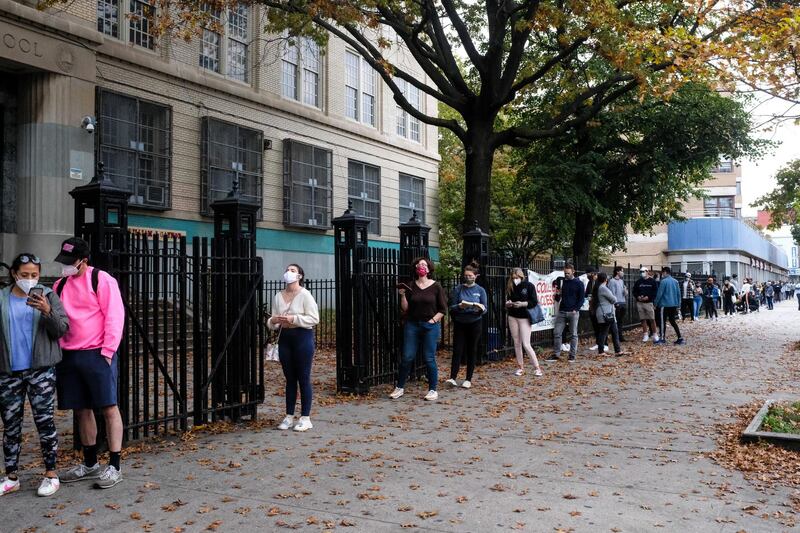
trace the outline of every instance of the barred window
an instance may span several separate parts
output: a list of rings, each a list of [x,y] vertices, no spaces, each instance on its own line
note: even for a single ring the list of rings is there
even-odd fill
[[[130,203],[136,206],[167,209],[171,204],[171,111],[169,107],[100,89],[97,98],[98,116],[99,160],[104,163],[106,175],[116,184],[131,191]]]
[[[409,220],[412,216],[415,210],[420,221],[425,222],[425,183],[424,179],[400,173],[399,178],[399,197],[400,201],[399,210],[399,222],[403,223]]]
[[[152,50],[154,47],[154,39],[150,32],[151,19],[154,14],[154,8],[150,3],[137,0],[130,0],[129,9],[129,14],[130,18],[129,25],[129,42]]]
[[[348,160],[348,200],[352,202],[353,208],[356,213],[370,219],[368,231],[374,234],[380,235],[380,167],[370,165],[356,161]]]
[[[347,51],[345,65],[345,105],[347,117],[370,125],[375,125],[375,113],[376,109],[375,98],[376,89],[375,72],[361,56],[351,51]]]
[[[288,225],[327,229],[331,227],[332,209],[332,151],[292,140],[286,139],[284,143],[284,224]]]
[[[97,7],[97,31],[104,34],[117,38],[119,37],[119,0],[98,0]]]
[[[281,84],[283,96],[296,100],[315,107],[320,107],[319,73],[321,64],[320,49],[316,42],[311,39],[303,37],[294,42],[285,37],[286,41],[283,43]]]
[[[261,206],[263,195],[263,132],[208,117],[204,117],[202,123],[201,213],[205,215],[213,214],[210,204],[217,200],[225,198],[232,189],[234,179],[238,180],[240,194],[243,199]],[[257,216],[260,221],[263,214],[260,207]]]
[[[396,109],[396,132],[398,136],[404,137],[417,142],[421,142],[421,123],[419,119],[412,116],[405,110],[397,104]],[[414,109],[418,110],[422,110],[422,95],[420,89],[401,79],[396,77],[395,82],[401,90],[404,96]]]

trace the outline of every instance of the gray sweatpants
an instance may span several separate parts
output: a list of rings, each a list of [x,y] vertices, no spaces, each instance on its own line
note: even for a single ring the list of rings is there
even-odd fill
[[[579,312],[565,312],[559,311],[555,317],[554,334],[554,353],[557,357],[561,352],[561,343],[563,333],[568,324],[570,336],[570,348],[569,355],[573,357],[576,355],[578,343],[578,330]]]

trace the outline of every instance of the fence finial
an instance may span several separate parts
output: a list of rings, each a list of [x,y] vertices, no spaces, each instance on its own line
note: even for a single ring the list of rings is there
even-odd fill
[[[348,206],[344,213],[346,215],[351,213],[353,208],[353,202],[352,200],[348,200]]]
[[[419,221],[417,217],[417,210],[415,209],[413,209],[411,219],[410,217],[409,222],[417,222]]]
[[[228,198],[238,198],[239,196],[239,180],[235,178],[233,179],[231,191],[228,194]]]

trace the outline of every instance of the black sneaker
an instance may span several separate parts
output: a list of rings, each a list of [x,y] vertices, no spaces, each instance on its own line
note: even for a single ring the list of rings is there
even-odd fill
[[[679,338],[673,343],[676,345],[683,345],[685,344],[685,340],[683,338]]]
[[[555,354],[551,354],[550,356],[545,359],[545,362],[555,362],[560,360],[559,356]]]
[[[568,362],[571,363],[575,363],[576,361],[576,357],[574,355],[570,355],[568,358]]]

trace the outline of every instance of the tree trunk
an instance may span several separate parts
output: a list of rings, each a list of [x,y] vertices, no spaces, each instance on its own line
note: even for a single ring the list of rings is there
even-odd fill
[[[490,146],[490,138],[492,134],[491,121],[489,121],[489,127],[471,126],[468,131],[470,136],[465,146],[466,157],[465,164],[465,207],[463,224],[465,231],[471,230],[476,222],[479,228],[487,233],[491,233],[490,223],[491,187],[491,173],[494,153],[494,149]]]
[[[575,225],[572,250],[576,269],[582,271],[586,269],[590,264],[590,255],[594,229],[594,221],[592,215],[586,212],[580,211],[575,214]]]

